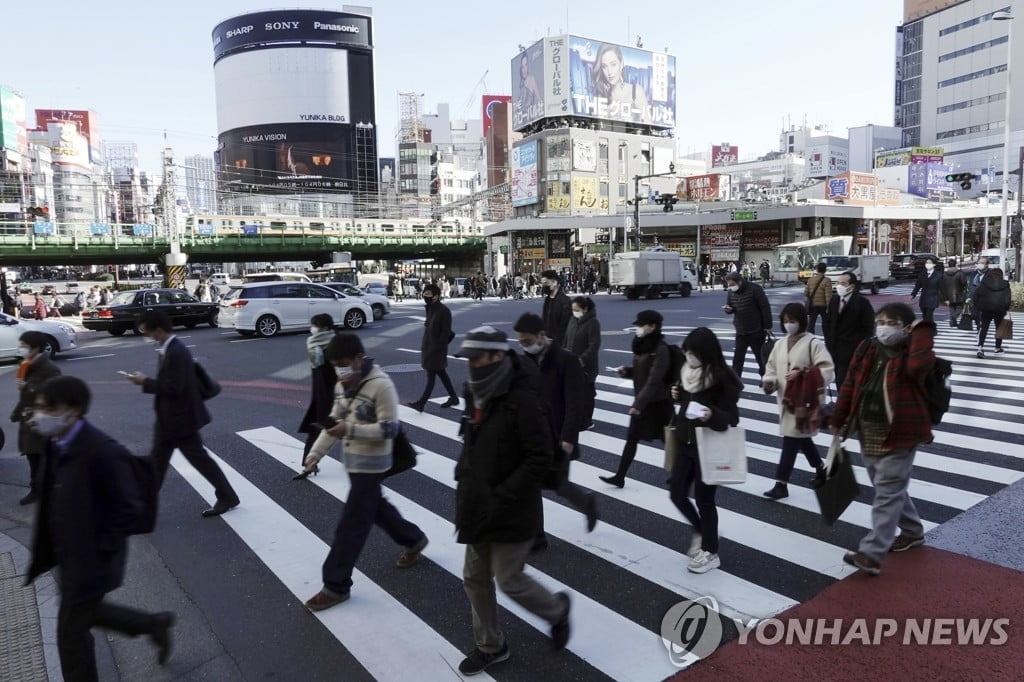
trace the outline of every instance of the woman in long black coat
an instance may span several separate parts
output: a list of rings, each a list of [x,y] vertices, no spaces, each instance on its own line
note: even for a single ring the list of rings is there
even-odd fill
[[[591,428],[596,396],[596,380],[598,373],[601,332],[600,324],[596,316],[596,306],[590,297],[580,296],[573,299],[571,304],[572,316],[568,324],[563,346],[579,358],[590,389],[588,394],[583,397],[585,403],[582,413],[581,429]]]
[[[309,404],[298,431],[307,434],[300,466],[304,462],[320,432],[316,424],[324,424],[328,418],[334,403],[337,378],[335,368],[324,358],[324,349],[336,333],[333,319],[328,313],[314,315],[311,320],[311,332],[306,342],[307,355],[311,368],[311,396]],[[297,480],[306,478],[311,473],[316,473],[319,467],[315,467],[311,472],[303,472],[293,477]]]

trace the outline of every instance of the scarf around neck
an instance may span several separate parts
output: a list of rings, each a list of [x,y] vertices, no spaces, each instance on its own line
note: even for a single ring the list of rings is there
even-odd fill
[[[512,373],[512,361],[507,355],[489,375],[482,379],[475,381],[471,379],[466,383],[474,399],[474,407],[482,411],[490,400],[505,383]]]
[[[315,368],[322,366],[325,362],[324,353],[324,349],[329,342],[335,335],[335,330],[321,330],[308,336],[306,342],[307,354],[311,367]]]
[[[698,393],[711,387],[712,383],[712,377],[710,372],[707,372],[703,366],[693,366],[688,363],[684,363],[681,372],[681,383],[682,387],[687,393],[694,394]]]

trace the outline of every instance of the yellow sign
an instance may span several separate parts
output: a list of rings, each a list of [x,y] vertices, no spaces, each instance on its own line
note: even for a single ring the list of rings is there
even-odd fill
[[[572,206],[576,209],[596,209],[599,205],[599,199],[597,195],[597,180],[593,177],[573,177],[571,186],[572,192]]]
[[[566,195],[552,195],[547,197],[546,206],[548,212],[568,211],[570,207],[570,197]]]
[[[545,258],[545,250],[542,246],[541,248],[529,248],[519,249],[519,257],[522,259],[527,259],[536,260]]]
[[[944,156],[944,147],[912,147],[909,153],[913,156]]]

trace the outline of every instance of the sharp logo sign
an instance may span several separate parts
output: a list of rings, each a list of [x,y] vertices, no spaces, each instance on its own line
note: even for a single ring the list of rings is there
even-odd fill
[[[345,46],[371,46],[371,18],[357,14],[312,10],[273,10],[234,17],[223,22],[214,29],[212,38],[216,60],[238,49],[256,46],[266,47],[280,41],[292,41],[308,39],[323,41],[334,41]]]

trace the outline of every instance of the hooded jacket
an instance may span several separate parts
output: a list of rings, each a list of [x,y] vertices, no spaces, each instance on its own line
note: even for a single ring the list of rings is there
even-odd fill
[[[984,278],[974,293],[973,301],[981,312],[997,315],[1004,314],[1008,311],[1011,303],[1011,291],[1009,283],[1005,279],[988,273]]]

